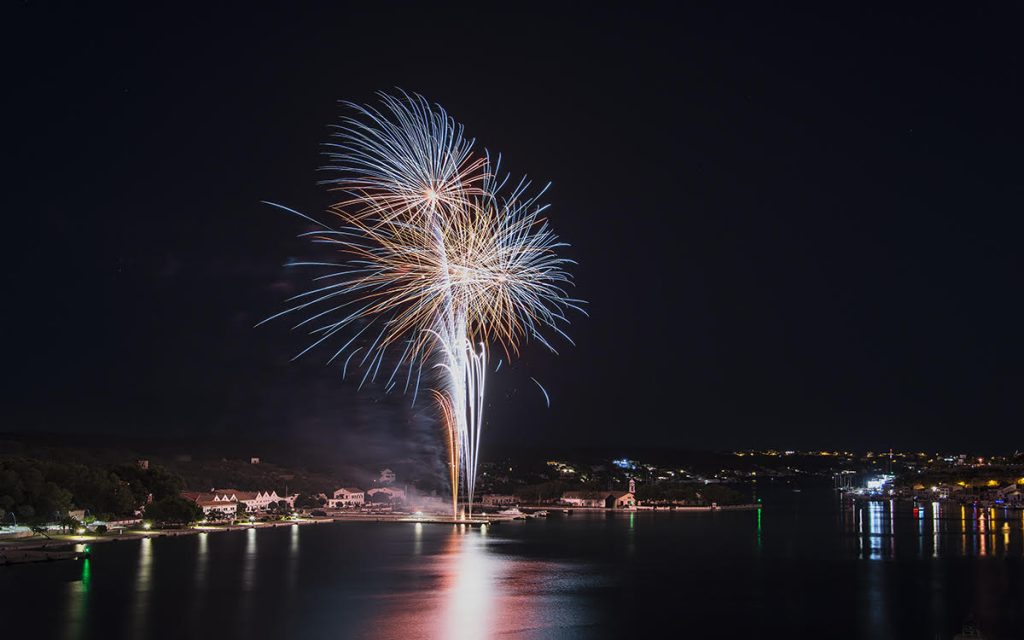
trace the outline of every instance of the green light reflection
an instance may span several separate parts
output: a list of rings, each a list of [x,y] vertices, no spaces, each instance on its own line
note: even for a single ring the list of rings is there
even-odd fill
[[[91,561],[89,557],[86,557],[83,561],[82,565],[81,584],[84,591],[88,591],[90,586],[91,578]]]
[[[757,510],[757,547],[760,552],[762,545],[762,509],[759,507]]]

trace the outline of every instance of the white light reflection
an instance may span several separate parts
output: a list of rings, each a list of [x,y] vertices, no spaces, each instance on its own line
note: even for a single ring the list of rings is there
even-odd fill
[[[857,537],[858,543],[858,550],[861,558],[864,558],[864,533],[863,512],[863,508],[857,508],[857,529],[858,533]]]
[[[883,514],[884,506],[878,502],[873,501],[868,504],[868,530],[869,558],[873,560],[882,559],[882,542],[881,537],[883,534]]]
[[[245,635],[252,631],[254,616],[259,617],[253,610],[253,594],[255,590],[257,553],[256,529],[250,526],[246,531],[246,538],[242,564],[240,583],[242,594],[238,600],[238,618],[243,621],[243,626],[235,631],[240,635]]]
[[[895,504],[894,500],[890,500],[889,503],[887,515],[889,524],[889,535],[886,540],[886,544],[888,555],[890,558],[894,556],[894,544],[895,534],[894,530],[895,512]]]
[[[445,632],[442,637],[452,640],[472,640],[489,637],[493,629],[491,622],[493,615],[492,606],[496,596],[494,581],[497,567],[486,551],[484,540],[470,532],[470,535],[458,535],[459,551],[451,557],[452,566],[451,581],[444,596],[445,604],[444,622]]]
[[[294,591],[297,583],[298,562],[300,537],[300,526],[294,523],[291,527],[288,559],[287,572],[288,577],[287,584],[289,591]]]
[[[195,576],[196,588],[201,591],[205,589],[207,580],[209,556],[208,555],[208,539],[209,533],[202,532],[196,535],[198,539],[197,566]]]
[[[246,533],[247,536],[244,557],[242,579],[242,586],[244,591],[251,591],[255,586],[255,570],[257,554],[256,533],[256,528],[249,528]]]
[[[139,561],[134,582],[133,623],[135,631],[134,637],[145,637],[148,631],[147,622],[150,592],[152,585],[152,538],[146,537],[140,540],[140,546]]]

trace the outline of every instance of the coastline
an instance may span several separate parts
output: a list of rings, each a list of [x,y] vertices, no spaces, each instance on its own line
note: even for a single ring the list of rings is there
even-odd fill
[[[78,560],[89,556],[89,546],[96,544],[225,532],[347,522],[383,522],[460,525],[484,527],[524,517],[495,513],[483,513],[471,518],[456,519],[449,516],[400,513],[345,513],[341,512],[322,517],[309,517],[285,521],[222,525],[196,525],[184,528],[166,529],[127,529],[120,533],[108,534],[57,534],[42,536],[36,533],[32,536],[0,540],[0,566],[71,559]],[[567,514],[579,513],[655,513],[745,511],[760,509],[764,505],[756,504],[705,506],[641,506],[631,509],[596,507],[570,507],[547,505],[527,505],[522,507],[524,514],[549,510]]]
[[[260,529],[321,524],[333,522],[333,518],[310,518],[281,522],[256,522],[245,525],[199,525],[178,529],[126,530],[122,533],[97,535],[85,534],[59,534],[44,536],[36,535],[31,538],[22,538],[0,541],[0,566],[67,559],[80,559],[89,554],[88,547],[93,544],[112,543],[153,538],[174,537],[252,529]]]

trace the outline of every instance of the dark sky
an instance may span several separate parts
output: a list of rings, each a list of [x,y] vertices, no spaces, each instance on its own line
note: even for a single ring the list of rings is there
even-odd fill
[[[316,13],[184,10],[161,13],[84,9],[49,10],[29,3],[6,13],[5,340],[4,426],[9,430],[221,435],[281,434],[347,447],[433,437],[432,407],[348,384],[319,357],[287,362],[306,343],[284,323],[253,329],[254,322],[281,309],[285,295],[305,281],[280,266],[290,257],[317,257],[295,237],[302,224],[259,203],[270,199],[315,214],[332,201],[317,184],[320,148],[343,100],[369,101],[374,91],[399,86],[440,102],[487,148],[504,153],[507,168],[552,183],[550,217],[577,261],[578,294],[590,302],[591,317],[574,319],[575,347],[554,358],[531,346],[520,361],[490,378],[486,448],[511,443],[543,447],[575,444],[685,447],[1019,448],[1024,406],[1022,267],[1022,17],[997,4],[895,13],[854,9],[828,13],[568,9],[369,12],[341,7]],[[529,377],[543,382],[553,397],[549,410]]]

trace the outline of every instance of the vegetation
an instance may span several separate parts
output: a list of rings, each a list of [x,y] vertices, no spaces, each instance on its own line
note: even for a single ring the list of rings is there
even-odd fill
[[[320,508],[326,505],[327,501],[326,499],[318,495],[306,494],[301,494],[296,500],[295,508],[304,509],[315,509]]]
[[[228,518],[227,514],[217,510],[211,510],[206,516],[206,520],[210,522],[218,522],[227,520]]]
[[[158,467],[145,470],[129,465],[100,466],[23,457],[0,458],[0,509],[14,514],[19,521],[31,523],[59,521],[74,508],[86,510],[92,516],[105,518],[131,516],[152,496],[154,501],[177,495],[183,485],[181,478],[172,475]]]
[[[286,515],[291,514],[292,510],[288,502],[284,500],[270,503],[267,508],[268,512],[278,515]]]
[[[248,460],[219,458],[206,460],[174,461],[168,462],[168,469],[185,479],[188,487],[198,490],[208,490],[212,488],[236,488],[246,490],[276,490],[278,494],[283,496],[287,493],[314,494],[327,490],[337,485],[338,480],[331,475],[314,473],[307,470],[282,467],[271,463],[250,464]]]
[[[186,524],[203,519],[202,509],[193,501],[176,496],[171,496],[153,502],[145,507],[145,517],[157,523]]]

